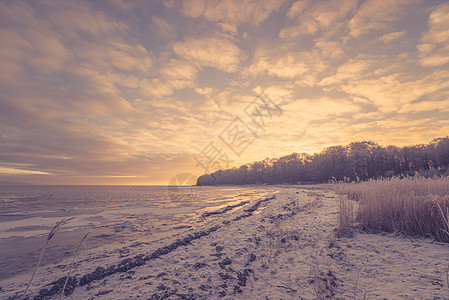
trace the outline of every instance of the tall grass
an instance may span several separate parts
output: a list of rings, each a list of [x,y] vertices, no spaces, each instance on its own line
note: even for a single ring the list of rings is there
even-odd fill
[[[387,179],[374,180],[358,183],[341,184],[338,189],[343,194],[347,195],[349,200],[358,201],[356,211],[347,208],[347,204],[342,204],[344,209],[340,210],[340,218],[347,224],[351,218],[363,230],[374,232],[384,231],[389,232],[401,232],[410,236],[431,237],[438,241],[449,242],[449,178],[435,178],[409,177],[401,178],[396,177]],[[348,201],[346,198],[340,201]],[[354,217],[348,215],[354,213]]]
[[[352,237],[353,233],[353,229],[355,217],[355,213],[354,204],[352,200],[341,198],[339,204],[339,225],[337,233],[339,237]]]
[[[78,254],[79,250],[85,239],[86,239],[90,232],[87,232],[80,241],[77,247],[73,257],[72,261],[70,265],[68,274],[65,281],[62,289],[60,293],[59,299],[61,299],[64,293],[65,289],[67,285],[72,272],[73,266],[76,258]]]
[[[60,220],[62,221],[57,222],[55,226],[52,228],[47,237],[44,243],[44,245],[40,253],[38,261],[35,268],[25,290],[21,297],[21,300],[23,300],[25,297],[29,289],[38,269],[42,261],[45,251],[51,240],[57,232],[61,227],[62,226],[71,220],[75,218],[73,217],[69,218]]]

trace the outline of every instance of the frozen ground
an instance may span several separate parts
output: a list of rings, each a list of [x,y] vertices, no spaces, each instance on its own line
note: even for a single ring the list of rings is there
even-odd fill
[[[449,299],[448,279],[449,245],[435,242],[428,239],[414,239],[394,234],[380,235],[357,233],[352,238],[336,238],[334,229],[337,225],[338,196],[324,187],[308,188],[297,186],[281,186],[273,197],[263,198],[238,206],[223,207],[211,214],[207,213],[197,220],[194,226],[181,230],[174,235],[160,238],[141,240],[131,243],[123,241],[120,247],[106,246],[80,252],[73,273],[76,279],[69,281],[68,290],[71,294],[65,298],[74,299],[364,299]],[[39,272],[30,290],[30,298],[42,299],[59,290],[62,280],[56,281],[66,275],[70,259],[66,259],[61,264],[44,266]],[[16,298],[24,290],[29,273],[0,281],[1,299]]]
[[[47,235],[56,222],[66,218],[75,217],[71,221],[64,225],[54,237],[46,251],[41,265],[56,264],[69,257],[85,233],[90,232],[86,243],[91,249],[101,246],[116,248],[124,243],[158,239],[184,231],[186,227],[195,226],[197,217],[207,210],[213,210],[244,201],[251,201],[269,193],[269,188],[252,186],[246,187],[174,187],[169,190],[165,187],[129,186],[30,186],[0,187],[0,281],[32,270],[38,259],[40,251]]]

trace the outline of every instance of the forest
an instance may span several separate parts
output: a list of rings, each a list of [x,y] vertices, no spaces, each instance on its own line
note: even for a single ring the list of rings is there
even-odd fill
[[[373,178],[383,178],[402,175],[418,175],[428,177],[449,175],[449,136],[433,139],[430,143],[403,147],[391,146],[383,146],[371,141],[357,141],[344,146],[339,145],[326,148],[319,153],[310,154],[304,153],[294,153],[278,158],[267,158],[261,161],[254,162],[226,170],[219,170],[213,173],[200,176],[197,181],[197,185],[228,185],[298,183],[303,184],[341,181],[345,182],[356,181],[361,181]]]

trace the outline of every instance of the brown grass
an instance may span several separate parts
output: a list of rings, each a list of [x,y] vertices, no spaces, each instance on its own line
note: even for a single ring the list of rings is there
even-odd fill
[[[407,235],[432,238],[438,241],[449,242],[449,178],[432,178],[412,177],[400,178],[396,177],[387,179],[374,180],[358,183],[341,184],[338,188],[339,192],[348,196],[341,199],[340,208],[340,225],[343,231],[350,224],[356,223],[362,230],[374,232],[384,231],[389,232],[401,232]],[[358,202],[357,210],[350,206],[351,200]]]
[[[350,200],[346,198],[341,198],[339,204],[339,213],[338,217],[339,224],[337,233],[338,237],[353,237],[353,230],[356,216],[355,215],[355,208],[354,201]]]

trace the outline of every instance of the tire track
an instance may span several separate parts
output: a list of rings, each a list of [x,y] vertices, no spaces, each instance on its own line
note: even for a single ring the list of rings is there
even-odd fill
[[[149,255],[141,254],[137,255],[132,258],[128,258],[121,261],[118,264],[107,267],[98,266],[93,272],[85,274],[79,279],[76,277],[70,277],[63,293],[67,296],[71,295],[77,287],[81,287],[114,274],[127,272],[134,268],[145,265],[147,262],[168,254],[176,250],[180,247],[189,245],[192,241],[200,239],[210,234],[225,226],[221,225],[216,225],[206,229],[190,234],[183,238],[179,239],[168,245],[157,249]],[[42,300],[51,298],[57,295],[61,292],[67,277],[65,276],[44,286],[37,295],[31,298],[27,297],[24,299]],[[265,202],[275,199],[275,193],[271,196],[257,201],[250,207],[244,210],[245,213],[234,218],[230,221],[223,221],[223,225],[228,225],[232,222],[236,222],[240,220],[251,216]],[[246,203],[228,206],[221,210],[215,213],[205,213],[207,218],[207,216],[223,214],[237,207],[245,205],[249,201],[242,201]],[[20,298],[20,293],[8,298],[8,300],[14,300]]]

